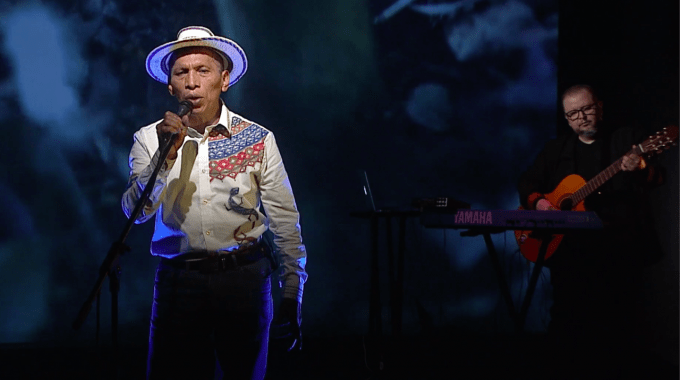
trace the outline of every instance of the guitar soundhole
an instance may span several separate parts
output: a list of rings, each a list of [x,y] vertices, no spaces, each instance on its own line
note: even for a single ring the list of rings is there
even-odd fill
[[[569,198],[567,198],[563,200],[562,201],[560,204],[560,210],[565,211],[571,210],[573,205],[573,203],[571,199]]]

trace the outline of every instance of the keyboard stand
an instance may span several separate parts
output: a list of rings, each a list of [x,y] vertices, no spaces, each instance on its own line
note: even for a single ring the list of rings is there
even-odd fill
[[[544,264],[544,260],[548,245],[545,239],[543,240],[539,250],[538,257],[533,268],[527,289],[521,304],[520,312],[518,313],[516,309],[510,292],[509,285],[499,261],[498,255],[490,235],[492,233],[500,233],[508,230],[504,228],[472,228],[460,233],[461,236],[474,236],[483,235],[486,247],[491,259],[492,265],[496,274],[502,297],[504,298],[508,312],[512,320],[517,333],[523,332],[526,319],[536,285]],[[549,236],[548,232],[545,236]]]
[[[466,231],[461,232],[461,236],[474,236],[483,235],[500,285],[502,295],[505,300],[508,310],[518,333],[523,331],[528,311],[539,276],[544,266],[546,254],[551,241],[551,236],[555,234],[563,234],[568,231],[602,229],[603,225],[597,214],[591,211],[531,211],[523,210],[462,210],[457,213],[425,212],[421,215],[421,224],[427,228],[459,229]],[[500,233],[509,230],[530,230],[542,238],[537,257],[530,278],[526,293],[523,298],[519,313],[515,309],[504,273],[500,265],[496,251],[490,236],[491,233]]]
[[[350,216],[370,220],[371,244],[370,282],[368,343],[367,352],[367,360],[369,367],[379,373],[383,370],[383,330],[382,305],[380,297],[380,242],[379,225],[384,219],[385,229],[385,235],[384,240],[386,244],[388,267],[389,303],[391,330],[392,337],[399,337],[401,333],[402,321],[403,287],[404,257],[405,252],[406,218],[420,217],[420,211],[412,209],[400,210],[388,210],[350,212]],[[398,235],[396,258],[395,257],[393,239],[393,226],[392,219],[398,219]]]

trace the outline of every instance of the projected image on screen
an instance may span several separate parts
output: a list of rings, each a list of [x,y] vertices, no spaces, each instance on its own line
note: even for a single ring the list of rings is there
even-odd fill
[[[405,204],[404,196],[446,196],[470,203],[474,209],[517,209],[519,200],[515,189],[517,178],[546,140],[554,135],[556,114],[557,2],[517,1],[402,1],[372,1],[373,18],[380,72],[390,98],[381,122],[381,127],[394,148],[388,159],[401,164],[383,177],[407,183],[402,194],[393,194],[392,205]],[[478,276],[489,266],[487,251],[481,239],[461,239],[456,232],[424,231],[425,238],[446,251],[448,262],[442,263],[448,270],[439,270],[430,263],[421,263],[422,275],[445,276],[454,273],[459,280],[450,280],[444,288],[458,296],[441,290],[431,308],[442,302],[449,318],[491,315],[499,300],[495,279],[480,280]],[[526,283],[512,236],[494,235],[496,246],[507,248],[512,292],[518,296]],[[530,330],[545,328],[547,305],[538,303],[538,315],[530,317]],[[541,279],[536,297],[545,300],[545,279]]]
[[[476,1],[385,0],[303,1],[279,4],[267,1],[198,0],[188,8],[175,0],[160,6],[146,2],[46,1],[8,3],[0,6],[0,124],[7,135],[0,153],[5,164],[0,186],[5,206],[0,254],[0,342],[22,342],[63,336],[91,287],[110,243],[116,239],[125,221],[119,202],[128,177],[128,157],[134,131],[178,106],[165,87],[147,76],[142,63],[149,50],[173,37],[182,26],[200,24],[241,42],[252,64],[243,80],[223,97],[227,106],[274,130],[299,200],[303,231],[310,248],[310,277],[319,283],[308,288],[308,333],[325,332],[330,322],[343,332],[363,331],[366,322],[368,269],[366,263],[367,227],[349,216],[349,211],[364,207],[363,197],[355,202],[350,193],[362,185],[349,177],[357,169],[367,170],[378,207],[405,207],[416,197],[447,196],[467,202],[477,209],[517,209],[516,178],[555,130],[557,26],[557,1],[520,0]],[[410,296],[407,313],[415,313],[417,302],[428,312],[439,310],[441,324],[461,316],[488,316],[498,312],[499,294],[482,240],[461,241],[455,232],[426,231],[418,233],[442,254],[420,256],[410,275],[420,281]],[[130,237],[132,252],[123,259],[120,318],[121,329],[145,340],[156,261],[148,254],[152,224],[137,226]],[[517,249],[501,235],[493,238],[511,251]],[[526,285],[520,274],[512,278],[512,289]],[[102,310],[102,325],[109,326],[108,309]],[[339,304],[346,308],[345,315],[336,313]],[[431,286],[430,299],[420,297]],[[85,328],[94,329],[93,315]]]

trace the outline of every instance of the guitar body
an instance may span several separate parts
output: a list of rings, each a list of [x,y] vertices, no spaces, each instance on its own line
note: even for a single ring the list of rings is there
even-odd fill
[[[586,184],[586,181],[578,175],[573,174],[564,178],[551,193],[543,195],[547,201],[548,201],[557,209],[565,211],[585,211],[584,202],[582,201],[572,206],[570,196],[575,192]],[[532,262],[536,262],[538,258],[540,248],[546,238],[545,236],[540,237],[535,235],[531,230],[516,230],[515,237],[518,243],[521,254],[528,260]],[[544,259],[547,259],[555,252],[562,240],[564,235],[560,234],[553,234],[548,237],[548,245]]]

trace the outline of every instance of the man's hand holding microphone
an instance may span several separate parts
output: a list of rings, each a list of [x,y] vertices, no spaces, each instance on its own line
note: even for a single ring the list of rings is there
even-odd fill
[[[163,120],[156,126],[159,142],[159,146],[164,147],[168,142],[172,143],[166,159],[175,160],[178,156],[177,152],[182,145],[184,140],[187,135],[187,126],[189,123],[189,115],[193,107],[190,101],[185,100],[180,103],[177,114],[169,111],[165,112]]]

